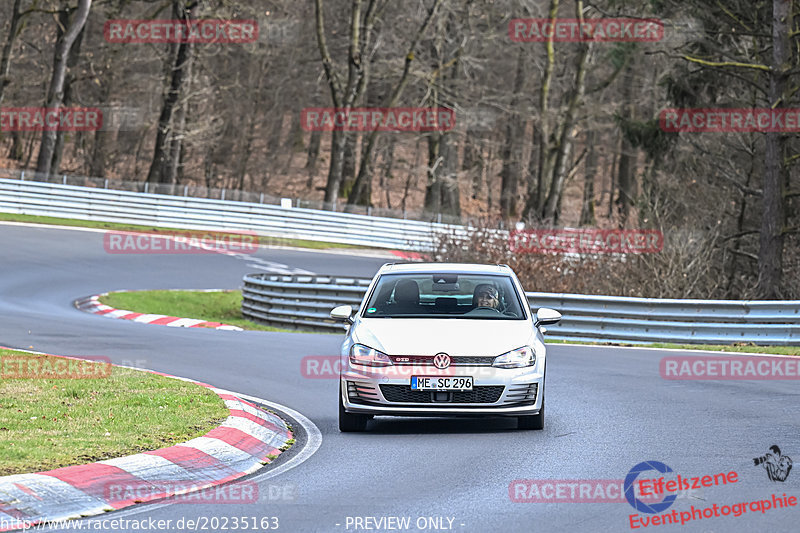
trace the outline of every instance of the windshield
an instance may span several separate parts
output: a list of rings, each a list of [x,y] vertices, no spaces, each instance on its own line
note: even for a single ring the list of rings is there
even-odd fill
[[[527,317],[510,276],[501,275],[440,273],[390,274],[382,275],[373,290],[362,317],[369,318],[458,318],[512,320],[523,320]]]

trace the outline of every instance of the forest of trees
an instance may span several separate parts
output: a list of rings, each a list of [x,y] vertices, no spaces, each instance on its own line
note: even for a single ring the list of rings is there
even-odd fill
[[[61,173],[162,184],[195,185],[303,198],[327,209],[377,213],[506,227],[522,220],[529,227],[655,228],[663,231],[666,245],[659,269],[689,280],[673,296],[729,298],[800,298],[800,171],[798,132],[669,132],[659,125],[659,114],[666,108],[800,108],[800,2],[793,0],[254,0],[5,0],[0,3],[0,104],[4,107],[92,107],[121,110],[134,118],[90,132],[0,131],[0,166],[49,174]],[[457,126],[449,132],[309,132],[300,127],[301,110],[311,107],[444,107],[455,111]],[[604,17],[662,20],[663,38],[654,42],[515,42],[508,33],[512,18],[594,19]],[[260,32],[254,43],[109,43],[103,24],[117,19],[256,20]]]

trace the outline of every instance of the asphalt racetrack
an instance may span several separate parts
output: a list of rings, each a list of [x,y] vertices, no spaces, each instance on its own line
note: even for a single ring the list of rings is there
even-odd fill
[[[652,531],[798,531],[798,506],[692,520],[682,525],[654,525],[632,529],[630,516],[661,516],[638,512],[624,500],[606,503],[568,501],[569,486],[591,480],[623,480],[635,464],[658,460],[686,478],[736,471],[738,482],[680,493],[668,513],[770,499],[773,494],[800,497],[800,472],[791,472],[785,482],[774,482],[752,461],[777,444],[785,455],[800,460],[800,398],[797,381],[667,381],[659,376],[659,360],[666,356],[697,354],[615,347],[550,345],[547,357],[547,417],[544,431],[517,431],[514,419],[439,419],[375,418],[365,434],[340,434],[337,425],[337,380],[304,378],[300,361],[306,355],[337,355],[341,335],[170,328],[109,319],[77,311],[71,303],[80,297],[112,290],[240,288],[243,274],[254,272],[309,272],[334,275],[371,276],[387,259],[308,251],[261,249],[254,256],[200,255],[117,255],[104,252],[102,232],[0,224],[0,345],[66,355],[107,355],[115,362],[187,377],[286,406],[314,422],[308,429],[294,419],[298,443],[276,463],[281,471],[250,476],[262,495],[257,503],[237,504],[180,503],[143,505],[83,520],[71,527],[105,531],[243,531],[242,522],[256,520],[260,527],[246,529],[294,532],[397,531],[515,532]],[[531,482],[518,487],[514,480],[534,480],[544,502],[514,502],[512,496],[530,497]],[[318,446],[310,458],[303,448]],[[168,527],[156,528],[159,520],[170,521]],[[121,520],[113,529],[110,519]]]

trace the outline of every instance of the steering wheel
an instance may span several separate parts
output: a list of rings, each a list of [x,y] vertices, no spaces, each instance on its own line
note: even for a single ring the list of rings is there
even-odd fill
[[[497,308],[486,306],[479,306],[472,310],[474,311],[481,310],[481,309],[490,310],[497,312],[499,314],[503,314]]]

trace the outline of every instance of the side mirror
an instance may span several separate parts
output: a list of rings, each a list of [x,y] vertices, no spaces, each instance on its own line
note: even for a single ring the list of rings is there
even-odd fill
[[[558,311],[548,308],[539,308],[535,315],[535,326],[547,325],[556,324],[561,320],[562,316]]]
[[[343,305],[337,307],[330,311],[330,317],[337,320],[343,321],[352,322],[351,316],[353,311],[350,305]]]

